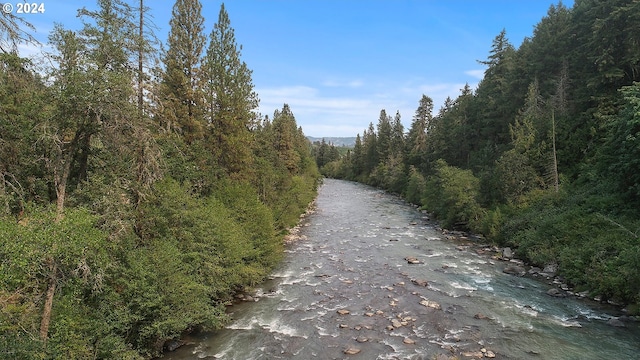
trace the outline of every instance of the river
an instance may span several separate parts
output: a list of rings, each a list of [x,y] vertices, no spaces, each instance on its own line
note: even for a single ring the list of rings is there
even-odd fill
[[[164,356],[171,360],[194,359],[461,359],[484,356],[499,359],[636,359],[640,357],[640,330],[637,322],[625,322],[626,327],[612,327],[606,322],[613,317],[621,315],[613,308],[590,301],[571,297],[555,298],[545,293],[553,286],[537,279],[509,275],[501,272],[509,263],[478,254],[463,241],[450,241],[424,215],[399,198],[370,187],[350,182],[327,179],[319,190],[316,211],[304,220],[300,234],[304,237],[287,247],[285,261],[258,290],[255,301],[230,306],[233,320],[225,329],[211,333],[192,335],[186,339],[190,344]],[[409,264],[406,257],[414,257],[419,263]]]

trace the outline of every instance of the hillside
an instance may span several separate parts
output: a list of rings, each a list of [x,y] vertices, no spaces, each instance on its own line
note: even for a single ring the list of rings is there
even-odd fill
[[[324,137],[325,143],[332,144],[337,147],[352,147],[355,145],[356,137]],[[307,136],[307,138],[313,143],[322,141],[323,137],[317,137]]]

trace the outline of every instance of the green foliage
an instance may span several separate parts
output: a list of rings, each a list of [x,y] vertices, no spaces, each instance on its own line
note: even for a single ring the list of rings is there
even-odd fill
[[[203,137],[205,128],[203,113],[204,95],[198,89],[202,81],[199,71],[201,63],[201,57],[205,44],[206,38],[203,33],[205,20],[201,15],[202,6],[199,0],[177,0],[173,7],[169,33],[167,41],[168,48],[163,55],[164,71],[162,71],[159,92],[162,99],[162,105],[159,120],[166,131],[182,133],[187,143]]]
[[[115,324],[103,314],[92,309],[91,304],[99,303],[109,291],[113,265],[117,263],[113,256],[115,244],[107,242],[107,234],[94,226],[98,218],[83,209],[72,209],[60,223],[54,223],[54,213],[46,210],[33,210],[19,223],[5,219],[0,222],[0,240],[3,245],[0,251],[0,295],[6,300],[1,303],[1,337],[12,340],[6,351],[24,354],[24,358],[92,358],[94,353],[115,354],[119,352],[124,357],[128,350],[122,339],[101,337],[109,334]],[[39,304],[47,289],[47,284],[52,276],[56,279],[58,289],[53,302],[53,315],[46,348],[37,335],[42,313]],[[55,272],[51,272],[51,264],[55,264]],[[111,339],[109,345],[101,341]]]
[[[124,322],[117,334],[121,336],[139,352],[146,355],[158,355],[165,339],[177,337],[186,329],[197,327],[204,329],[213,329],[219,327],[226,318],[223,305],[211,297],[213,291],[197,274],[197,265],[182,244],[176,239],[163,238],[145,246],[134,249],[127,255],[126,266],[114,286],[119,295],[113,311],[113,316]]]
[[[215,159],[226,172],[237,178],[247,178],[247,173],[252,161],[251,150],[252,135],[251,130],[254,126],[256,116],[254,112],[258,105],[258,97],[254,90],[251,76],[252,72],[241,58],[240,48],[235,41],[234,29],[230,25],[230,19],[222,3],[217,21],[210,35],[210,41],[203,64],[202,78],[205,88],[206,107],[208,111],[206,122],[209,132],[207,140]]]
[[[449,227],[462,226],[466,228],[476,228],[482,214],[482,210],[477,201],[479,189],[479,180],[468,170],[464,170],[447,165],[443,160],[436,161],[436,170],[434,175],[429,177],[427,181],[423,202],[426,209],[434,213],[438,219],[441,219],[444,227]]]
[[[423,204],[427,184],[425,179],[421,173],[414,167],[410,165],[406,190],[405,194],[405,198],[411,203],[421,205]]]
[[[78,33],[56,26],[50,38],[54,51],[50,68],[35,70],[30,62],[13,54],[0,54],[0,172],[0,359],[139,359],[159,356],[166,340],[179,337],[187,330],[220,328],[227,320],[226,305],[236,293],[261,282],[283,256],[282,232],[294,225],[315,196],[320,176],[310,146],[287,105],[271,123],[256,123],[257,100],[246,64],[241,62],[224,6],[211,36],[211,45],[205,61],[201,58],[205,40],[199,1],[176,1],[162,71],[157,71],[159,83],[146,82],[145,58],[151,57],[148,35],[134,21],[134,8],[119,0],[99,0],[97,10],[80,9],[84,27]],[[131,80],[137,75],[137,109]],[[139,18],[143,28],[146,9],[141,2]],[[216,93],[205,108],[206,90]],[[153,108],[154,120],[145,110]],[[43,73],[50,81],[40,80]]]
[[[600,201],[601,194],[558,193],[547,191],[532,199],[528,205],[513,210],[497,235],[501,243],[518,248],[519,254],[533,263],[542,266],[549,263],[557,262],[562,275],[578,289],[589,289],[593,295],[600,295],[605,299],[613,299],[624,302],[638,302],[640,298],[640,285],[638,280],[637,259],[633,257],[640,249],[639,235],[636,229],[640,228],[640,224],[636,219],[619,218],[618,222],[598,211],[594,205]]]
[[[622,193],[627,196],[628,200],[636,204],[640,204],[640,82],[636,82],[632,85],[620,89],[624,102],[617,116],[613,117],[608,129],[610,136],[602,147],[599,155],[601,159],[600,163],[602,176],[609,179],[617,188]]]

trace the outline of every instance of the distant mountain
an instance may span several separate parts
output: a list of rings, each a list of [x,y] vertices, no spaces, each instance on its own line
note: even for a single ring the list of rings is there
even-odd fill
[[[331,144],[338,147],[353,147],[355,144],[356,137],[324,137],[326,143]],[[321,142],[323,138],[321,137],[315,137],[307,136],[307,137],[312,143],[315,142]]]

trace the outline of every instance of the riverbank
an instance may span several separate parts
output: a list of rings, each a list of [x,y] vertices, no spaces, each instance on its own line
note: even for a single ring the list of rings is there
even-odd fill
[[[516,257],[513,250],[509,247],[501,247],[489,243],[484,236],[462,231],[442,229],[434,220],[427,223],[434,225],[443,235],[447,239],[456,244],[456,248],[461,251],[470,251],[491,260],[495,266],[501,268],[504,273],[518,277],[526,277],[544,283],[550,287],[546,293],[548,296],[560,298],[570,297],[590,302],[592,306],[601,308],[613,315],[607,322],[610,326],[619,327],[624,327],[626,323],[640,321],[640,316],[631,314],[624,304],[620,304],[611,300],[605,301],[599,296],[590,296],[589,291],[576,292],[574,288],[569,285],[564,277],[558,274],[558,265],[554,263],[549,264],[542,268],[528,263],[524,260]]]

